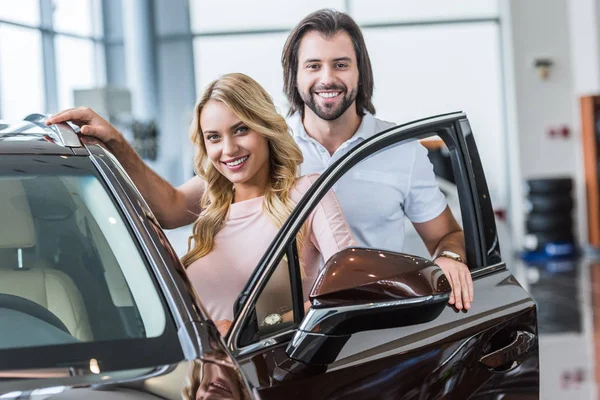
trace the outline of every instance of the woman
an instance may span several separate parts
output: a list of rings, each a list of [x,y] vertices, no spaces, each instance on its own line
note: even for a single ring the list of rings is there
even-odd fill
[[[303,160],[302,154],[289,132],[284,118],[278,114],[269,95],[256,81],[243,74],[227,74],[211,83],[196,106],[191,136],[198,150],[195,162],[196,173],[207,183],[201,201],[201,214],[195,223],[189,245],[189,251],[182,259],[190,279],[205,307],[222,332],[227,330],[233,317],[233,304],[270,243],[298,201],[314,181],[315,176],[298,178],[298,169]],[[315,279],[321,262],[342,249],[355,243],[334,194],[330,191],[311,215],[298,236],[298,240],[305,297]]]
[[[284,118],[278,114],[270,97],[256,81],[243,74],[228,74],[211,83],[196,106],[191,136],[198,149],[196,160],[196,172],[206,185],[200,204],[202,212],[195,224],[188,252],[182,259],[191,281],[207,310],[222,332],[226,331],[233,317],[234,302],[278,230],[315,178],[311,177],[298,178],[298,168],[304,158],[289,132]],[[326,260],[341,249],[354,244],[350,230],[331,191],[323,199],[320,206],[311,215],[297,238],[302,268],[305,295],[316,278],[321,259]]]
[[[100,144],[106,146],[119,160],[149,203],[154,213],[165,227],[180,226],[191,222],[190,215],[199,211],[189,243],[189,251],[182,259],[190,281],[221,333],[227,332],[233,318],[233,304],[268,246],[298,201],[314,181],[314,176],[298,178],[298,169],[303,160],[302,154],[289,132],[284,118],[278,114],[270,97],[256,81],[243,74],[227,74],[211,83],[196,106],[190,135],[198,150],[195,165],[201,190],[195,189],[182,197],[182,192],[188,190],[185,184],[178,191],[148,168],[116,129],[89,108],[70,109],[59,112],[48,120],[47,124],[70,121],[81,127],[81,140],[87,144]],[[333,192],[329,192],[309,217],[297,238],[302,270],[304,294],[306,298],[322,262],[341,249],[355,244]],[[277,292],[286,291],[289,299],[289,279],[286,288],[284,280],[276,272],[270,299],[282,298]],[[172,202],[168,204],[153,202],[152,193],[157,190],[168,192]],[[197,205],[181,198],[197,198]],[[175,214],[175,218],[167,219],[166,214]]]

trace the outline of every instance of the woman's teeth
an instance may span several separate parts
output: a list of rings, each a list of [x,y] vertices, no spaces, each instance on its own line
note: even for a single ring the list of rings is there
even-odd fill
[[[225,164],[228,166],[233,167],[238,165],[244,162],[248,159],[248,156],[246,156],[231,162]]]
[[[225,391],[230,392],[231,392],[228,387],[224,386],[221,382],[215,381],[217,382],[213,382],[210,384]]]

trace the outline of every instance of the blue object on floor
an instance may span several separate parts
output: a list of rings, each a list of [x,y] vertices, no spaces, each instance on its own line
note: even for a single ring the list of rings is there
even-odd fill
[[[521,254],[521,258],[526,262],[531,263],[541,263],[554,260],[563,259],[571,259],[577,257],[578,253],[577,249],[574,243],[570,242],[555,242],[551,243],[547,243],[541,250],[535,251],[526,251]]]

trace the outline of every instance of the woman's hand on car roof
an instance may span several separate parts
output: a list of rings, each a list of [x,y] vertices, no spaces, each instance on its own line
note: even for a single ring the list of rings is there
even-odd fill
[[[82,141],[86,144],[99,144],[98,140],[110,149],[124,140],[122,134],[112,125],[93,110],[87,107],[80,107],[67,109],[61,111],[48,118],[46,122],[47,125],[69,121],[80,127]]]

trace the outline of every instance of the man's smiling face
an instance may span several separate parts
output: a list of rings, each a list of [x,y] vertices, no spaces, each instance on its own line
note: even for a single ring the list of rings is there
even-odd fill
[[[358,89],[359,74],[355,50],[350,36],[343,30],[330,37],[325,37],[317,31],[310,31],[304,35],[299,46],[298,61],[297,89],[302,99],[308,108],[321,119],[331,121],[340,117],[349,107],[355,105]]]

